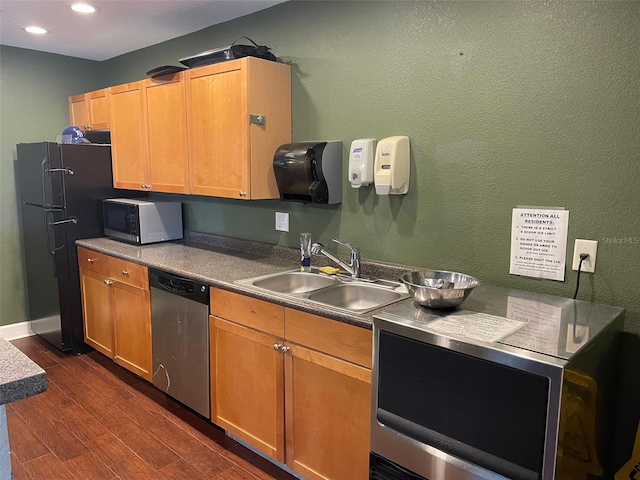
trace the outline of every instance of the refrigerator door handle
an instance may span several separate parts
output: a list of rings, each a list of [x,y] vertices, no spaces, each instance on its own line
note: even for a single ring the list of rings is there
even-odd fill
[[[45,167],[49,164],[48,163],[46,155],[45,157],[41,163],[41,178],[42,200],[42,205],[48,206],[50,204],[47,202],[46,195],[46,175],[49,170]]]
[[[78,219],[74,217],[69,218],[71,219],[62,220],[60,221],[48,222],[48,225],[51,226],[59,225],[69,223],[77,224],[78,223]]]
[[[51,168],[44,171],[51,176],[51,173],[60,173],[66,175],[73,176],[75,172],[71,169],[67,168]],[[66,197],[66,183],[64,177],[62,177],[61,180],[63,186],[62,189],[62,208],[67,208]],[[73,222],[76,223],[78,222]]]
[[[65,174],[70,175],[74,175],[74,174],[73,170],[66,168],[56,168],[52,169],[47,169],[46,168],[45,173],[56,172],[62,172]]]
[[[53,256],[55,252],[60,250],[64,248],[64,245],[57,247],[54,240],[53,249],[51,246],[50,232],[51,228],[60,223],[65,223],[68,221],[54,222],[49,220],[49,216],[53,214],[57,210],[50,209],[46,209],[45,212],[44,217],[45,239],[48,252]],[[77,219],[73,219],[76,221],[72,223],[77,223]]]

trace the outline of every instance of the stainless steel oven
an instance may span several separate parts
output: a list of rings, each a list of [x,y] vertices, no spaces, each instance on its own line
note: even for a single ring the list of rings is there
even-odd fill
[[[556,479],[575,478],[576,469],[597,479],[612,476],[608,450],[615,390],[616,342],[623,327],[623,309],[490,286],[481,286],[460,310],[446,312],[427,309],[407,301],[373,317],[373,348],[371,442],[371,479],[380,480]]]

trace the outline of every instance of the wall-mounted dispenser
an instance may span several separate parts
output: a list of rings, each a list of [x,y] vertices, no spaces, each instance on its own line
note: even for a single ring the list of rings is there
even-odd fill
[[[408,193],[410,174],[410,145],[408,136],[392,136],[380,140],[377,145],[375,159],[375,187],[377,195],[402,194]]]
[[[294,201],[306,203],[333,204],[342,202],[342,165],[343,161],[342,146],[342,141],[319,141],[317,142],[303,142],[281,145],[274,154],[273,168],[280,195],[280,200]]]
[[[362,139],[354,140],[351,145],[349,156],[349,180],[353,188],[359,188],[362,186],[367,186],[372,184],[374,180],[374,158],[376,146],[376,139],[370,138],[364,138]]]

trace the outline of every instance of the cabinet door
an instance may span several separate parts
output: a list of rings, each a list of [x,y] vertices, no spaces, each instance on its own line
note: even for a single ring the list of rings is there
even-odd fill
[[[113,319],[114,341],[114,358],[115,362],[147,380],[152,381],[151,327],[150,304],[150,298],[148,290],[139,289],[119,282],[113,282]]]
[[[82,297],[84,332],[84,338],[86,343],[105,355],[113,359],[113,335],[111,313],[111,290],[109,277],[88,269],[80,268],[80,274]]]
[[[233,198],[249,198],[249,155],[247,91],[247,77],[243,59],[185,71],[187,108],[187,123],[190,165],[190,190],[192,194],[215,196]]]
[[[291,350],[285,355],[286,401],[286,457],[288,466],[310,480],[355,480],[368,478],[368,468],[370,441],[370,417],[371,373],[369,369],[296,345],[287,345]]]
[[[89,98],[88,100],[89,104],[90,126],[91,130],[100,130],[110,128],[109,116],[108,89],[101,89],[87,94]]]
[[[274,154],[280,145],[291,143],[291,70],[289,65],[253,58],[247,58],[248,72],[248,105],[249,114],[256,115],[261,115],[266,119],[265,124],[249,124],[250,150],[250,175],[251,179],[250,196],[253,199],[279,198],[279,192],[273,170],[273,164]]]
[[[87,100],[86,94],[81,94],[70,97],[69,98],[70,125],[74,125],[79,127],[83,130],[88,129],[90,124],[89,103]]]
[[[283,402],[284,388],[282,341],[278,338],[211,316],[211,348],[212,421],[279,462],[284,462],[284,406]]]
[[[109,99],[114,187],[118,188],[138,190],[147,190],[147,181],[145,135],[143,107],[143,81],[111,87]]]
[[[184,84],[181,80],[182,76],[178,75],[162,77],[162,81],[151,79],[144,82],[145,104],[145,123],[147,127],[147,137],[149,184],[152,191],[175,193],[188,193],[188,159]]]

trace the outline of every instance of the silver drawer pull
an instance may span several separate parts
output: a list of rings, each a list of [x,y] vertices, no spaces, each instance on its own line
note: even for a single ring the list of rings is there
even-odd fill
[[[282,347],[281,351],[285,354],[290,351],[290,348],[288,347]]]
[[[277,351],[278,350],[281,348],[281,345],[276,343],[276,344],[273,345],[273,349]]]
[[[109,279],[105,279],[104,282],[107,285],[112,285],[113,283],[113,281]]]
[[[121,272],[123,276],[128,276],[129,274],[129,272],[125,270],[124,270]]]
[[[91,258],[89,258],[87,259],[88,263],[93,264],[95,261],[95,259]]]

